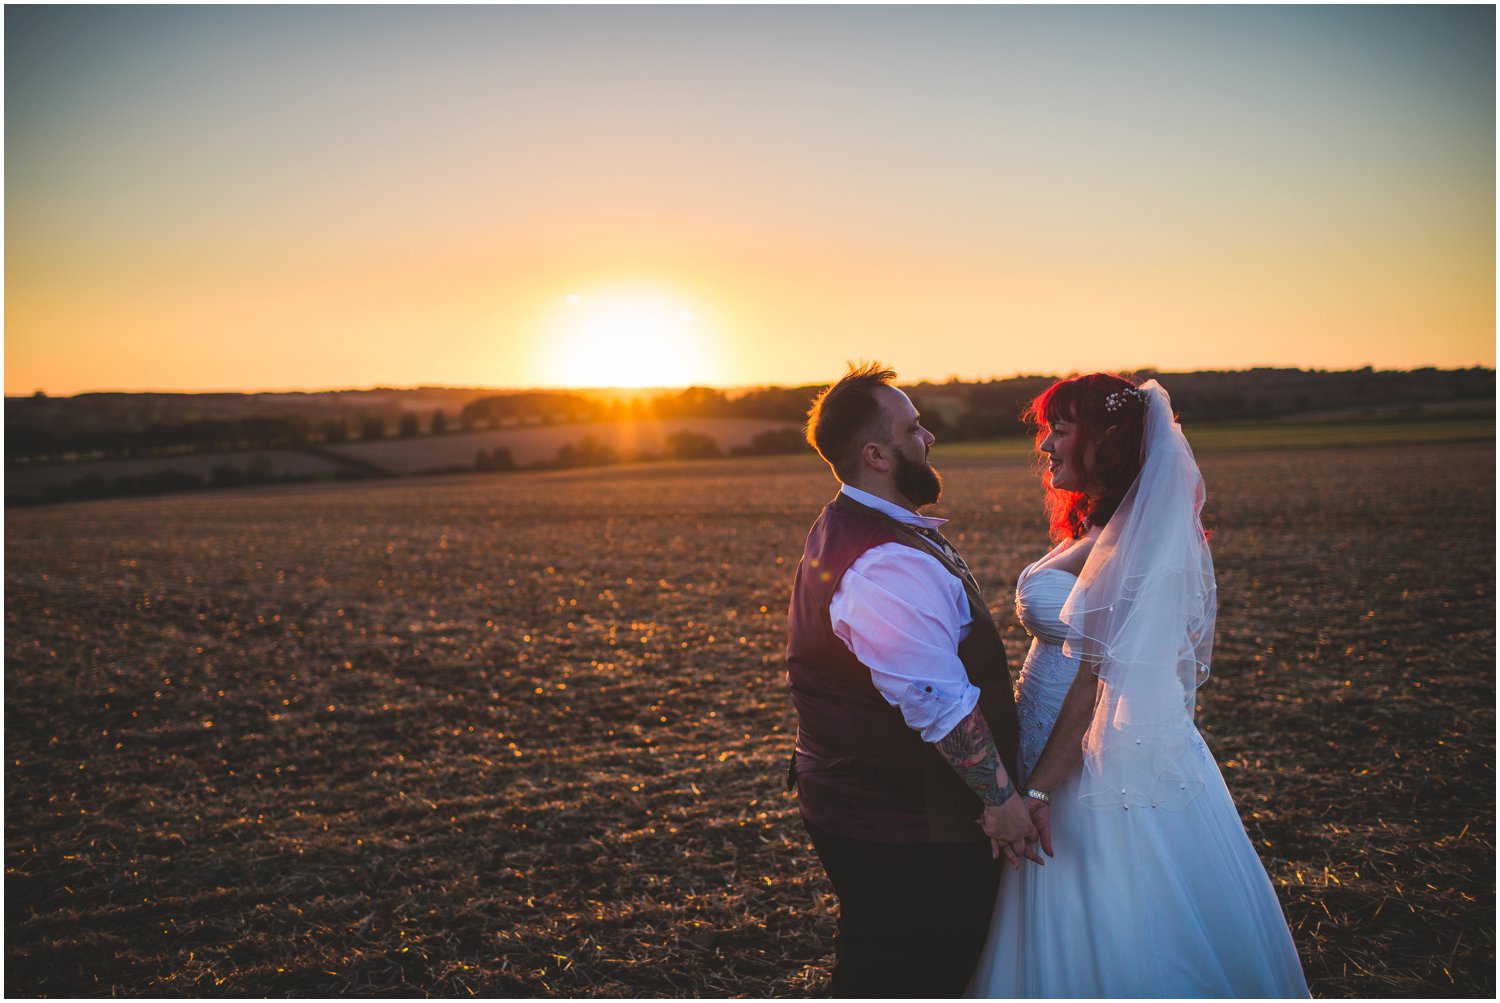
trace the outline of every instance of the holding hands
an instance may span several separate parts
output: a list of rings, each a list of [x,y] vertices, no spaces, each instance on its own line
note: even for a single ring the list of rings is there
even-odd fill
[[[976,821],[991,840],[994,860],[1003,852],[1013,869],[1019,870],[1022,858],[1043,864],[1033,845],[1040,837],[1026,802],[1033,799],[1019,797],[1003,763],[978,703],[946,736],[934,743],[936,749],[959,774],[984,804],[981,816]],[[1045,848],[1050,855],[1050,828]]]
[[[1028,805],[1023,803],[1032,800],[1012,795],[998,805],[986,805],[978,822],[991,841],[994,859],[998,859],[1002,852],[1014,870],[1019,870],[1022,858],[1043,864],[1034,846],[1040,837]],[[1044,848],[1050,856],[1050,828]]]

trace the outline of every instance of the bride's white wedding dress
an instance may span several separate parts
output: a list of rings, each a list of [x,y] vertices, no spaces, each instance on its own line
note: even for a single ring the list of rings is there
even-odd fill
[[[969,996],[987,997],[1306,997],[1308,992],[1298,957],[1272,886],[1246,834],[1221,775],[1200,734],[1192,728],[1184,782],[1202,781],[1202,791],[1181,806],[1093,808],[1079,801],[1081,770],[1052,792],[1052,837],[1055,856],[1004,874],[987,942],[969,989]],[[1020,758],[1023,777],[1035,767],[1080,662],[1062,649],[1067,630],[1059,616],[1076,580],[1068,571],[1027,567],[1017,582],[1016,609],[1033,642],[1019,679]]]

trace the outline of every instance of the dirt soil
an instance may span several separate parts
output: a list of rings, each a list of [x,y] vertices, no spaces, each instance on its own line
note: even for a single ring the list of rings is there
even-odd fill
[[[834,485],[820,464],[801,458],[260,490],[74,504],[6,513],[6,995],[810,996],[827,993],[834,901],[782,783],[795,724],[782,683],[785,605],[804,533]],[[1495,476],[1493,443],[1445,446],[1218,453],[1203,458],[1221,601],[1214,676],[1200,693],[1202,726],[1279,894],[1316,996],[1494,996]],[[942,461],[953,536],[989,593],[1015,668],[1027,644],[1010,608],[1014,574],[1048,547],[1030,466],[1012,459]]]

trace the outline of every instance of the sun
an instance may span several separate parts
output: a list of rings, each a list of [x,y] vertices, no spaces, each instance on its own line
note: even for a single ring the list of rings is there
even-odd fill
[[[660,290],[631,287],[596,291],[580,290],[564,295],[554,311],[541,362],[546,384],[573,387],[672,387],[709,382],[712,368],[711,347],[714,340],[699,317],[699,312],[681,298]]]

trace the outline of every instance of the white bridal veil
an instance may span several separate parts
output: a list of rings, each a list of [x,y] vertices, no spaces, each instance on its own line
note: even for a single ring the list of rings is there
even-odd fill
[[[1203,481],[1188,443],[1174,419],[1169,396],[1154,379],[1140,386],[1145,405],[1141,471],[1098,539],[1060,615],[1071,635],[1064,649],[1093,667],[1101,681],[1094,716],[1084,742],[1085,769],[1078,798],[1093,808],[1182,808],[1202,790],[1193,718],[1197,686],[1208,677],[1216,615],[1216,579],[1199,517],[1205,496]]]

